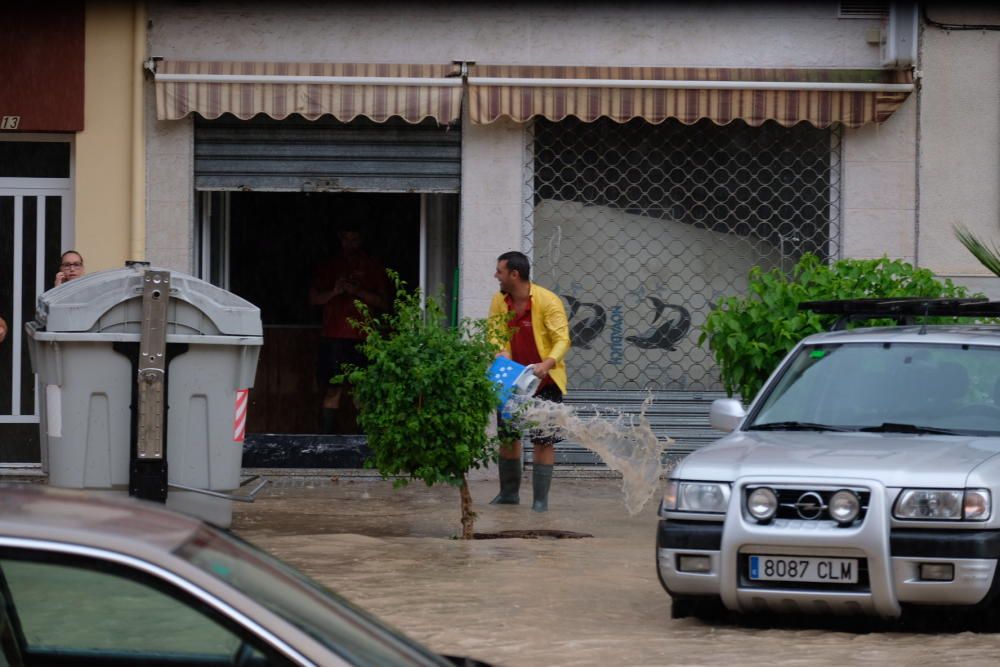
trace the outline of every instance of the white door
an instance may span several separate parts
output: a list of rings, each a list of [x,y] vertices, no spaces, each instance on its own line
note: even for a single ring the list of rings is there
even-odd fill
[[[73,246],[72,207],[71,137],[45,137],[37,141],[30,135],[7,135],[0,138],[0,227],[0,315],[8,324],[8,336],[0,346],[0,463],[34,462],[39,460],[38,439],[39,407],[36,382],[29,359],[24,324],[33,320],[37,296],[51,286],[62,251]]]

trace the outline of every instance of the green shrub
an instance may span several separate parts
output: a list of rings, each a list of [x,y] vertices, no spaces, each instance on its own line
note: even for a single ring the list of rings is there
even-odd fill
[[[421,307],[419,291],[408,291],[396,275],[389,272],[397,288],[392,311],[376,318],[360,303],[363,321],[356,323],[368,336],[360,348],[369,364],[363,368],[351,368],[346,375],[359,405],[359,421],[373,456],[366,465],[376,468],[383,476],[402,476],[393,483],[397,487],[415,478],[423,481],[429,486],[440,483],[461,487],[463,537],[471,537],[474,518],[465,473],[472,468],[480,468],[495,457],[495,444],[485,431],[491,412],[497,408],[497,389],[485,374],[496,353],[495,332],[486,320],[465,320],[457,327],[446,325],[443,311],[436,301],[428,297],[425,309]]]
[[[802,337],[828,329],[835,320],[835,316],[822,316],[809,311],[798,311],[798,304],[804,301],[898,296],[953,297],[966,296],[966,289],[947,280],[938,280],[928,269],[918,269],[903,261],[884,258],[873,260],[844,259],[828,265],[812,254],[805,254],[789,276],[777,269],[764,272],[757,266],[750,270],[747,296],[722,297],[707,318],[699,338],[700,346],[707,342],[720,369],[725,389],[730,396],[737,393],[747,401],[751,400],[784,356]]]

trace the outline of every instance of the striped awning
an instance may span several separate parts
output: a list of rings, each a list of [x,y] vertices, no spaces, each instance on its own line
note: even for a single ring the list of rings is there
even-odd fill
[[[176,120],[195,112],[208,120],[229,113],[241,119],[249,119],[260,114],[279,120],[294,114],[312,120],[328,114],[346,123],[360,115],[379,123],[396,116],[414,124],[431,117],[443,124],[452,124],[460,119],[463,89],[458,65],[292,63],[177,61],[158,61],[154,75],[158,120]]]
[[[477,64],[469,73],[469,109],[472,123],[488,124],[505,117],[521,123],[536,117],[557,121],[572,116],[589,123],[602,117],[623,123],[638,117],[655,124],[671,117],[689,125],[706,118],[722,125],[738,119],[757,127],[769,119],[789,127],[803,121],[822,129],[838,122],[850,128],[884,121],[900,107],[914,87],[910,71],[879,70],[682,68],[638,67],[494,66]]]

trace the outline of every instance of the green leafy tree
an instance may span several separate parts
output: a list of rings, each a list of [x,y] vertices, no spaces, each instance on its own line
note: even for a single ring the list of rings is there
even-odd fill
[[[798,310],[799,303],[806,301],[899,296],[942,297],[966,297],[966,289],[947,280],[938,280],[928,269],[919,269],[906,262],[886,258],[869,260],[847,259],[828,265],[812,254],[805,254],[788,276],[776,268],[766,272],[757,266],[750,270],[747,296],[722,297],[708,316],[699,339],[699,345],[708,344],[719,367],[726,392],[731,396],[737,393],[747,400],[752,399],[781,360],[802,337],[828,329],[836,318]]]
[[[361,305],[362,321],[355,323],[368,336],[361,349],[369,364],[346,373],[359,403],[359,424],[364,428],[373,457],[365,465],[376,468],[384,477],[400,476],[393,484],[398,487],[416,478],[430,486],[441,483],[460,487],[462,536],[465,540],[473,537],[474,514],[466,474],[470,469],[482,467],[495,458],[495,441],[486,433],[490,414],[497,408],[497,388],[485,374],[496,353],[499,328],[484,320],[463,320],[457,327],[448,325],[439,303],[429,297],[423,309],[419,291],[408,291],[398,276],[390,272],[396,291],[392,311],[377,317]]]

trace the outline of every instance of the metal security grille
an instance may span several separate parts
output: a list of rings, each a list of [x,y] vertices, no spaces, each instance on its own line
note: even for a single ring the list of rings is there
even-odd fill
[[[564,297],[574,346],[567,360],[572,390],[654,390],[672,392],[711,392],[723,389],[709,350],[696,344],[704,319],[721,296],[745,293],[750,267],[790,269],[802,254],[810,251],[826,259],[840,256],[840,132],[820,129],[802,123],[788,129],[772,122],[753,128],[740,121],[721,127],[706,119],[690,126],[671,120],[655,126],[639,119],[626,123],[563,121],[537,121],[529,133],[526,162],[524,248],[533,259],[535,280]]]

